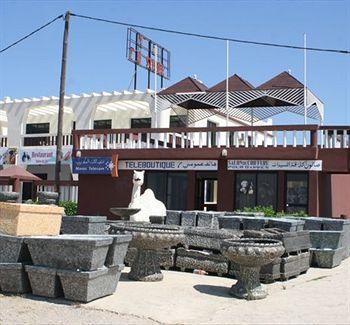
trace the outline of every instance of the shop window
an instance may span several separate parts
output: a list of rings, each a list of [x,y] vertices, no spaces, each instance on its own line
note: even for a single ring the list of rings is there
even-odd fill
[[[308,209],[308,173],[303,173],[287,172],[286,175],[286,206],[285,210],[290,213],[297,212],[302,212],[302,211],[307,213]]]
[[[30,124],[26,124],[26,134],[42,134],[49,133],[50,131],[50,123],[32,123]]]
[[[180,127],[186,127],[187,116],[186,115],[182,115],[178,116],[179,115],[173,115],[175,116],[170,116],[170,120],[169,125],[171,128]]]
[[[110,119],[106,120],[95,120],[94,123],[93,129],[96,130],[111,129],[112,127],[112,120]]]
[[[215,179],[205,179],[204,182],[204,204],[217,204],[217,195],[218,181]]]
[[[208,145],[210,140],[211,142],[211,146],[214,147],[216,146],[216,132],[212,132],[209,134],[208,132],[207,137],[207,143]],[[209,121],[207,121],[207,127],[210,128],[217,127],[217,124],[213,122]],[[210,139],[209,141],[209,137],[210,135]]]
[[[251,172],[236,173],[235,198],[235,209],[242,209],[246,207],[265,206],[272,206],[276,211],[277,205],[277,173]]]
[[[146,187],[152,189],[154,193],[156,198],[164,203],[167,209],[186,210],[187,206],[187,172],[157,172],[151,171],[146,173]]]
[[[131,121],[131,128],[151,128],[151,118],[132,118]]]

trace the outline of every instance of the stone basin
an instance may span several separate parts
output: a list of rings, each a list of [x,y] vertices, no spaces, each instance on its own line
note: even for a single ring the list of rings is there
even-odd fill
[[[135,214],[139,212],[142,209],[138,208],[126,208],[113,207],[115,208],[110,208],[110,212],[115,215],[119,217],[122,220],[130,220],[130,216]]]
[[[221,244],[221,251],[223,255],[238,266],[237,275],[238,280],[236,284],[231,287],[230,294],[236,297],[251,300],[262,299],[267,296],[267,292],[260,283],[259,276],[261,266],[268,264],[272,262],[283,254],[284,248],[281,241],[269,239],[245,238],[240,240],[232,239],[223,240]]]
[[[131,266],[131,270],[129,274],[129,279],[140,281],[161,281],[163,278],[160,268],[159,256],[158,251],[178,244],[184,241],[184,234],[182,229],[177,226],[140,223],[126,222],[124,223],[115,223],[111,224],[111,232],[130,232],[132,236],[131,246],[137,248],[137,254]]]

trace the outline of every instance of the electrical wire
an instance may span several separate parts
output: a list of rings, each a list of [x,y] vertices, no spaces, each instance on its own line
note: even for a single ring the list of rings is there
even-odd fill
[[[251,44],[255,45],[275,47],[292,49],[313,51],[322,52],[328,52],[340,54],[350,54],[349,50],[330,49],[324,48],[307,47],[297,46],[282,44],[263,42],[252,41],[239,39],[235,39],[227,37],[223,37],[210,35],[186,32],[155,27],[143,25],[133,24],[124,22],[105,19],[99,18],[83,15],[71,13],[71,16],[74,16],[80,18],[120,25],[129,27],[133,27],[162,32],[175,34],[195,37],[209,39],[227,41],[238,43]]]
[[[50,21],[44,25],[38,28],[20,39],[4,48],[0,50],[0,53],[4,52],[14,46],[20,43],[26,39],[30,37],[38,32],[43,29],[50,25],[57,20],[63,17],[65,15],[60,15]]]

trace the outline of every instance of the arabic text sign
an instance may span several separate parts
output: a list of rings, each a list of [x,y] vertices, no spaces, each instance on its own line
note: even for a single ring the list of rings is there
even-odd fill
[[[80,157],[78,158],[73,158],[73,173],[76,174],[111,174],[112,168],[113,170],[113,165],[111,157]]]
[[[322,171],[322,160],[228,160],[227,167],[228,170],[277,170],[300,171]]]
[[[19,164],[30,165],[39,165],[56,164],[56,146],[48,146],[40,148],[36,147],[22,147],[19,152],[19,159],[18,157]],[[72,150],[72,146],[66,146],[62,148],[63,156],[61,163],[64,164],[70,164],[71,162]]]
[[[218,164],[216,160],[125,160],[119,162],[119,169],[130,170],[136,169],[147,170],[217,170]]]

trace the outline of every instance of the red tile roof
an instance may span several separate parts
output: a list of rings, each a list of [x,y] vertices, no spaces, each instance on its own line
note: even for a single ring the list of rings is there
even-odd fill
[[[194,78],[190,77],[188,77],[184,79],[159,92],[158,94],[161,95],[171,94],[182,93],[198,92],[202,92],[207,91],[208,87],[198,80]]]
[[[293,88],[303,88],[304,86],[303,84],[290,74],[288,72],[284,71],[257,87],[257,89],[264,90],[270,89]]]
[[[234,74],[234,75],[230,77],[228,81],[229,83],[229,91],[245,91],[254,89],[255,87],[245,80],[236,74]],[[208,92],[221,92],[226,91],[226,79],[224,79],[224,80],[215,85],[208,89]]]

